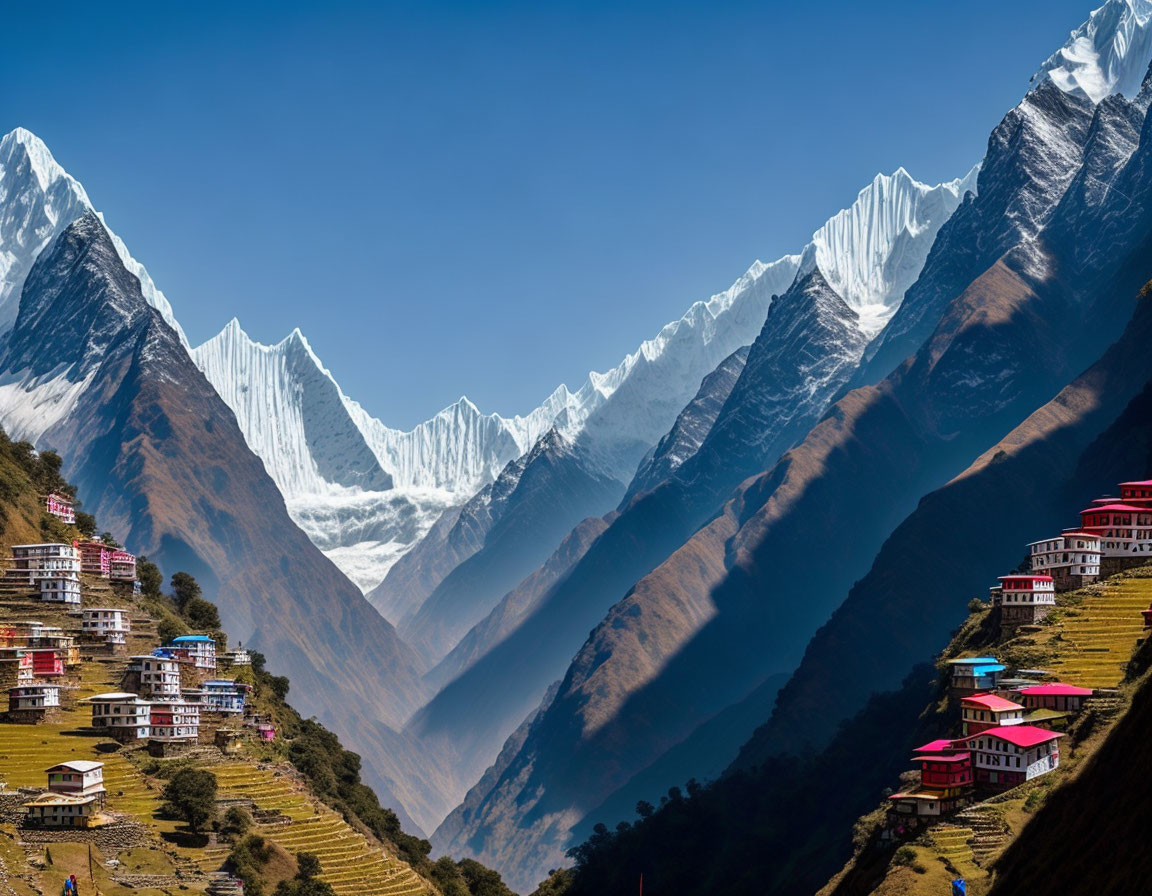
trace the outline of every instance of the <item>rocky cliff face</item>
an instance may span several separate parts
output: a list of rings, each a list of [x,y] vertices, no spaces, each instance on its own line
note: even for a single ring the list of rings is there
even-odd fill
[[[275,658],[275,670],[291,676],[301,711],[316,715],[356,745],[385,801],[396,804],[378,769],[389,767],[379,741],[390,725],[399,725],[420,700],[419,659],[288,517],[283,499],[259,460],[248,449],[232,415],[191,360],[176,333],[143,298],[138,279],[126,269],[102,223],[90,212],[70,224],[35,264],[24,286],[19,313],[0,361],[9,390],[5,401],[39,401],[49,380],[68,401],[53,405],[54,421],[37,443],[61,453],[66,474],[81,490],[89,507],[115,531],[123,532],[129,549],[148,555],[168,573],[184,568],[197,576],[235,636]]]

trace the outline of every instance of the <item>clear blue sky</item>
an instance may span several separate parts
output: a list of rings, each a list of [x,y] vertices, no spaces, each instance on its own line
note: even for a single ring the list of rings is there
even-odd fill
[[[767,260],[793,250],[876,173],[904,167],[929,182],[958,176],[982,156],[988,132],[1026,89],[1029,76],[1096,4],[1066,0],[924,0],[728,3],[534,3],[298,4],[6,4],[0,39],[0,131],[22,124],[41,136],[164,289],[194,344],[214,334],[234,315],[260,341],[277,341],[298,325],[350,395],[391,425],[410,426],[466,392],[486,411],[526,412],[562,380],[576,387],[590,368],[607,369],[694,301],[726,287],[757,257]]]

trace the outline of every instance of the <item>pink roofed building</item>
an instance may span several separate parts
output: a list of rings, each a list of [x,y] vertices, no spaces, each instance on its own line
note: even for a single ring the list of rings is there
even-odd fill
[[[1064,734],[1025,724],[990,728],[955,741],[955,747],[968,749],[972,753],[975,784],[979,787],[999,791],[1008,789],[1056,769],[1059,763],[1059,740]]]
[[[1107,559],[1116,558],[1127,560],[1144,561],[1152,556],[1152,507],[1119,501],[1111,503],[1093,506],[1081,511],[1081,531],[1101,537],[1102,574],[1109,574]]]
[[[1045,709],[1061,712],[1076,713],[1082,709],[1084,700],[1093,695],[1093,689],[1056,682],[1037,685],[1020,689],[1019,693],[1024,701],[1024,705],[1028,710]]]
[[[962,727],[965,736],[969,736],[993,727],[1022,724],[1025,706],[990,693],[969,696],[961,699]]]

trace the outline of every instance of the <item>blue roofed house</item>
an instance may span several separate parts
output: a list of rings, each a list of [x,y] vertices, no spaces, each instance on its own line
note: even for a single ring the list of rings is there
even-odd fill
[[[214,671],[216,667],[216,647],[215,642],[211,637],[204,635],[188,635],[176,637],[171,641],[168,649],[181,661],[191,663],[196,669]]]
[[[992,690],[998,685],[1000,678],[1006,667],[993,657],[974,657],[949,660],[947,664],[950,669],[950,693],[954,696],[969,696],[979,692]]]

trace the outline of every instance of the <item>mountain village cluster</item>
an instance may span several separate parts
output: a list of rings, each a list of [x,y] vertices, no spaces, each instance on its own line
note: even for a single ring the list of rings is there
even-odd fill
[[[911,834],[976,801],[1003,792],[1059,767],[1061,731],[1095,693],[1092,689],[1054,680],[1050,672],[1038,669],[1017,669],[1014,677],[1007,677],[1007,667],[991,655],[948,660],[949,699],[959,705],[961,737],[935,740],[915,749],[912,761],[919,764],[920,785],[915,789],[890,795],[886,836],[890,838]],[[1152,561],[1152,480],[1121,483],[1121,498],[1101,497],[1080,513],[1080,526],[1028,546],[1029,572],[1001,576],[989,595],[1003,634],[1036,629],[1055,607],[1057,592],[1070,591]],[[1145,630],[1152,629],[1152,607],[1143,611]]]
[[[56,719],[84,663],[124,660],[123,690],[91,696],[91,732],[125,744],[144,741],[151,756],[181,755],[201,743],[211,743],[226,753],[236,751],[240,736],[237,720],[252,728],[254,736],[267,742],[275,739],[275,727],[246,713],[247,684],[217,676],[217,668],[249,666],[252,658],[242,646],[218,656],[214,639],[206,634],[181,635],[145,654],[126,656],[131,624],[129,611],[123,607],[82,605],[81,574],[110,582],[113,593],[140,594],[135,555],[97,541],[14,545],[1,584],[8,609],[29,599],[57,605],[72,624],[67,628],[31,619],[0,619],[0,687],[7,692],[8,706],[3,723],[32,725]],[[29,828],[93,828],[107,823],[102,763],[88,760],[59,763],[47,769],[44,790],[22,792],[22,823]],[[75,524],[75,509],[69,496],[54,493],[44,499],[47,513],[68,524]]]

